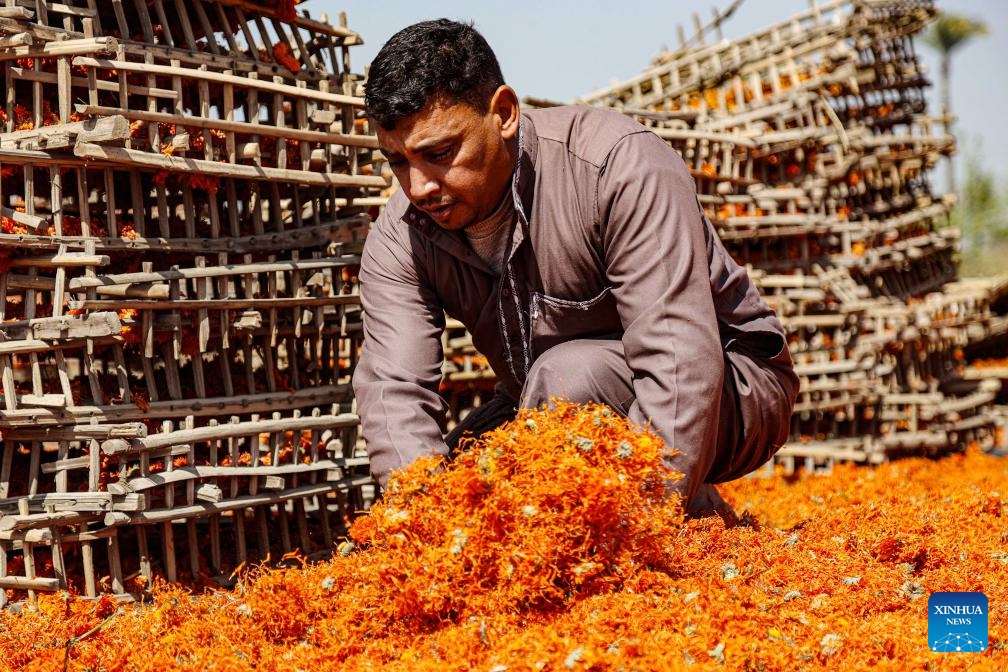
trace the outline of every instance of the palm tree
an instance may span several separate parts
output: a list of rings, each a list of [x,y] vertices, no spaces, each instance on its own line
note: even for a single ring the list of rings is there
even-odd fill
[[[924,36],[925,42],[940,53],[940,85],[941,110],[947,132],[950,124],[951,106],[950,98],[951,54],[964,43],[975,37],[987,34],[987,27],[984,22],[959,15],[942,14],[931,26]],[[950,159],[947,176],[948,191],[953,194],[956,190],[956,184],[953,164]]]

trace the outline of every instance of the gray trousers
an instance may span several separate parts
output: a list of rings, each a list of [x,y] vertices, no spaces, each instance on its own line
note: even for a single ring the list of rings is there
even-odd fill
[[[720,399],[711,401],[720,405],[716,446],[703,447],[697,463],[707,483],[719,483],[741,477],[763,465],[787,439],[790,425],[790,413],[798,383],[790,369],[790,360],[786,353],[770,359],[758,358],[729,349],[724,352],[724,383]],[[517,406],[523,408],[537,408],[557,397],[578,403],[595,402],[607,405],[623,415],[627,415],[634,400],[632,373],[626,362],[621,341],[581,339],[558,344],[540,355],[531,368]],[[468,414],[445,438],[452,452],[457,451],[459,439],[465,435],[478,436],[513,418],[516,412],[515,401],[499,395]]]

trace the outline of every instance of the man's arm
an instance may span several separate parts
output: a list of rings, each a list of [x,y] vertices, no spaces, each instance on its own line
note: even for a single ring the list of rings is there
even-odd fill
[[[385,486],[390,472],[409,463],[422,454],[448,452],[444,440],[447,406],[438,392],[443,358],[441,335],[445,325],[444,314],[433,291],[424,281],[422,269],[417,268],[418,253],[411,248],[408,232],[398,230],[384,213],[375,223],[366,241],[360,269],[361,296],[364,309],[364,339],[361,357],[354,372],[353,384],[372,471],[381,484]]]
[[[667,463],[685,475],[678,487],[687,503],[693,498],[714,460],[724,368],[724,362],[710,283],[704,224],[698,212],[694,183],[679,155],[655,135],[644,132],[627,136],[618,142],[602,166],[598,190],[598,214],[602,232],[606,267],[624,329],[623,343],[637,398],[628,415],[633,422],[652,425],[674,454]]]

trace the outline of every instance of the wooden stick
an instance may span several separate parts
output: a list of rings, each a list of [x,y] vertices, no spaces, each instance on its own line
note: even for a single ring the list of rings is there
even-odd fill
[[[44,11],[39,11],[39,20],[44,23],[47,21],[47,16],[48,12],[61,15],[80,17],[84,19],[92,19],[97,17],[97,10],[93,7],[93,3],[91,7],[76,7],[60,2],[46,2]],[[64,26],[66,26],[65,19]]]
[[[297,14],[292,24],[311,32],[341,38],[341,43],[350,45],[363,43],[358,33],[343,26],[334,25],[324,22],[315,21],[302,14]],[[221,4],[247,10],[257,16],[265,14],[276,15],[270,9],[259,3],[248,0],[221,0]]]
[[[29,150],[21,150],[0,148],[0,163],[7,163],[19,165],[47,166],[56,165],[66,165],[67,161],[65,157],[60,157],[54,156],[46,152]],[[28,213],[30,217],[37,217],[32,213]]]
[[[95,289],[95,294],[103,296],[109,296],[126,297],[146,299],[169,299],[169,288],[165,285],[135,286],[131,285],[117,285],[111,286],[99,287]]]
[[[271,181],[337,187],[358,187],[382,189],[388,186],[388,181],[379,176],[337,174],[223,163],[185,157],[170,156],[123,148],[107,147],[90,143],[78,143],[74,149],[75,155],[81,158],[105,161],[115,165],[124,164],[177,172],[200,173],[212,176],[242,178],[252,180]]]
[[[69,138],[75,137],[80,140],[92,142],[103,142],[111,140],[123,140],[130,137],[131,130],[127,117],[120,114],[111,114],[99,119],[94,119],[47,126],[0,134],[0,147],[18,148],[31,150],[40,149],[51,149],[58,146],[69,146],[69,142],[59,145],[46,140],[47,136],[57,132]]]
[[[267,514],[267,506],[257,506],[253,508],[256,525],[260,556],[263,560],[269,558],[270,552],[269,536]]]
[[[286,297],[251,299],[181,299],[166,301],[139,299],[126,297],[113,300],[104,299],[68,301],[69,308],[73,310],[108,310],[113,308],[164,311],[216,309],[220,310],[235,309],[257,309],[280,310],[289,308],[318,306],[353,305],[361,304],[359,295],[334,295],[329,297]],[[5,344],[0,343],[0,352],[4,351]]]
[[[7,355],[46,351],[52,347],[48,342],[35,339],[23,339],[12,341],[0,342],[0,354]]]
[[[94,37],[88,38],[67,39],[43,43],[39,46],[32,45],[15,47],[11,49],[0,51],[0,62],[24,58],[43,58],[59,56],[70,56],[103,53],[114,53],[118,47],[118,41],[111,37]]]
[[[276,507],[277,512],[276,517],[278,520],[280,529],[281,547],[284,553],[290,553],[292,546],[290,533],[289,514],[287,510],[288,501],[278,503]]]
[[[87,315],[38,318],[4,322],[0,331],[0,340],[7,338],[67,339],[106,336],[121,333],[121,324],[117,314],[113,312],[100,312]]]
[[[325,483],[301,486],[297,488],[282,490],[276,493],[268,493],[240,496],[215,503],[209,502],[201,502],[186,506],[178,506],[168,509],[157,509],[128,513],[131,524],[152,523],[209,516],[215,513],[238,510],[252,506],[256,507],[272,505],[292,499],[308,497],[326,493],[336,489],[334,484]]]
[[[59,589],[59,580],[55,578],[35,577],[31,578],[16,576],[0,576],[0,589],[27,590],[36,590],[54,592]]]
[[[142,252],[189,253],[212,252],[241,254],[294,249],[322,244],[326,241],[334,241],[343,255],[350,255],[355,248],[362,248],[363,241],[345,240],[354,237],[353,231],[360,229],[363,233],[360,223],[367,221],[367,216],[363,215],[358,218],[349,218],[317,226],[272,233],[237,237],[201,238],[98,238],[66,236],[52,236],[25,234],[0,234],[0,247],[15,247],[34,250],[47,249],[57,249],[64,244],[68,250],[83,250],[89,242],[98,250],[105,252]],[[51,222],[35,217],[24,221],[48,226]],[[33,279],[34,288],[52,287],[51,280],[47,286],[38,284],[50,279]],[[355,204],[366,205],[366,199],[354,199]],[[23,284],[26,276],[16,276]],[[28,285],[12,285],[25,289]]]
[[[107,255],[97,255],[75,252],[70,252],[65,254],[58,254],[47,257],[15,258],[8,259],[8,267],[15,268],[41,268],[74,267],[104,266],[109,264],[111,258]]]
[[[34,339],[27,339],[16,341],[0,342],[0,355],[40,353],[60,349],[79,348],[88,344],[99,345],[106,345],[120,340],[118,336],[111,336],[104,338],[89,337],[76,340],[56,341],[57,342]],[[48,394],[44,395],[24,394],[19,396],[21,403],[42,406],[54,406],[65,407],[67,396],[63,394]],[[18,395],[10,395],[12,400]]]
[[[0,532],[6,532],[47,527],[54,528],[61,525],[73,525],[97,520],[99,516],[94,513],[87,513],[71,511],[63,511],[59,512],[31,514],[27,515],[7,515],[0,519]]]
[[[0,215],[11,219],[32,229],[37,230],[43,226],[48,227],[51,222],[47,219],[36,215],[29,215],[23,212],[6,207],[0,207]]]
[[[61,458],[51,462],[46,462],[41,465],[41,470],[43,474],[57,474],[67,471],[81,469],[90,469],[91,465],[91,458],[89,454],[81,457],[71,458]]]
[[[79,289],[109,285],[135,284],[238,275],[246,275],[262,273],[276,273],[288,271],[340,268],[347,265],[360,264],[360,258],[356,256],[345,256],[306,260],[266,262],[238,265],[211,266],[202,268],[178,269],[145,273],[139,272],[91,277],[72,278],[69,283],[69,289]]]
[[[179,91],[172,89],[153,88],[145,86],[125,83],[121,86],[119,82],[95,79],[91,81],[85,77],[71,77],[70,83],[73,88],[87,89],[96,93],[101,91],[119,94],[124,92],[129,95],[144,96],[149,96],[172,101],[179,99],[181,95]],[[12,79],[51,84],[57,84],[59,80],[56,73],[29,70],[19,67],[7,65],[6,69]],[[91,102],[97,103],[97,99]]]
[[[35,15],[33,11],[24,7],[0,7],[0,17],[10,19],[29,20],[33,19]]]
[[[82,421],[92,419],[102,422],[121,422],[154,418],[178,418],[186,415],[203,416],[225,415],[235,413],[254,413],[268,410],[287,409],[315,405],[326,405],[349,401],[353,395],[349,385],[343,384],[293,391],[210,398],[199,400],[172,400],[152,402],[145,411],[134,405],[81,406],[62,408],[57,413],[46,409],[0,409],[0,426],[9,438],[16,438],[16,432],[26,428],[34,429],[40,426],[64,426],[69,416]]]
[[[134,477],[109,484],[109,492],[118,495],[123,495],[173,483],[212,478],[251,477],[303,474],[325,471],[327,475],[326,480],[339,480],[327,478],[331,470],[339,470],[344,466],[345,460],[341,459],[333,460],[326,459],[306,464],[263,465],[253,466],[209,466],[199,465],[176,468],[169,472],[159,472],[143,477]],[[216,426],[223,427],[228,425],[222,424]],[[340,471],[333,471],[334,475]]]
[[[359,419],[356,414],[344,413],[343,414],[312,417],[273,419],[223,424],[186,430],[180,430],[131,439],[125,447],[122,440],[112,439],[102,443],[102,451],[107,455],[148,451],[159,448],[190,443],[224,438],[246,436],[255,436],[262,433],[336,428],[359,425]]]
[[[85,595],[89,597],[95,597],[97,593],[97,585],[94,568],[94,550],[91,541],[79,541],[80,547],[82,568],[84,573],[85,585]]]
[[[81,114],[105,116],[112,115],[119,115],[129,119],[135,119],[160,123],[171,123],[180,126],[247,134],[254,134],[302,140],[308,142],[370,148],[378,148],[377,137],[370,135],[358,135],[334,132],[313,131],[302,128],[278,128],[264,124],[253,124],[222,119],[208,118],[107,106],[76,104],[76,111]]]
[[[34,40],[31,34],[27,33],[16,33],[0,37],[0,51],[33,44]]]
[[[182,69],[170,66],[155,65],[117,60],[98,59],[86,56],[78,56],[73,59],[74,66],[91,67],[115,70],[119,72],[139,72],[170,76],[184,75],[188,80],[204,80],[224,84],[230,84],[246,89],[253,89],[282,94],[291,98],[306,98],[336,105],[344,105],[356,108],[363,108],[364,102],[362,98],[324,92],[313,89],[282,84],[264,79],[254,79],[232,75],[227,75],[206,70]]]
[[[153,522],[161,522],[161,528],[163,551],[162,558],[164,563],[165,575],[169,582],[173,582],[177,581],[175,546],[172,520],[185,516],[166,516],[156,521],[152,518],[147,520],[139,521],[135,521],[138,523]]]
[[[36,528],[25,530],[0,532],[0,540],[7,541],[20,542],[24,545],[29,545],[40,544],[48,545],[52,543],[53,534],[51,530],[47,528]],[[27,557],[26,559],[26,567],[27,569]]]
[[[33,430],[23,430],[16,433],[17,439],[21,441],[37,440],[42,441],[69,441],[94,439],[99,440],[105,440],[113,438],[133,438],[147,435],[147,426],[140,422],[132,422],[112,425],[90,424],[78,424],[61,427],[45,427]]]
[[[111,581],[111,592],[114,594],[122,594],[125,590],[122,573],[118,534],[111,534],[107,537],[109,566]]]
[[[95,512],[115,510],[131,511],[146,508],[147,500],[143,494],[131,493],[117,495],[107,492],[57,492],[32,495],[27,497],[11,498],[0,500],[0,511],[8,515],[22,511],[21,506],[27,506],[29,510],[43,510],[50,506],[54,512]]]

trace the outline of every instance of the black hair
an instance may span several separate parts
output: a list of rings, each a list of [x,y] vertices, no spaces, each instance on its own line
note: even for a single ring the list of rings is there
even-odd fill
[[[441,19],[413,24],[396,33],[383,46],[371,64],[365,86],[365,112],[382,127],[391,130],[400,119],[418,112],[435,95],[445,96],[448,102],[467,104],[482,112],[486,110],[494,93],[505,82],[497,59],[485,38],[470,24]]]

